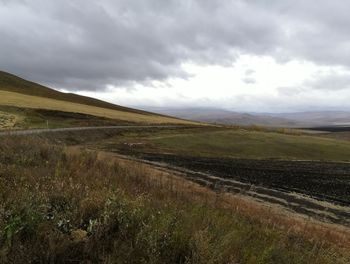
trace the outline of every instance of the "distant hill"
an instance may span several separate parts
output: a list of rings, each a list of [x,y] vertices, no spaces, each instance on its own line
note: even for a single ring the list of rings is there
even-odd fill
[[[215,108],[152,108],[153,107],[144,109],[146,109],[154,112],[173,116],[190,120],[212,123],[236,125],[258,125],[280,127],[304,127],[327,126],[346,125],[350,125],[350,112],[332,111],[285,113],[241,113],[223,109]]]
[[[310,124],[310,126],[318,125],[350,125],[350,112],[342,111],[309,111],[307,112],[287,113],[273,114],[269,114],[270,116],[277,117],[282,117],[287,119],[294,120],[298,121],[299,123]]]
[[[276,117],[265,115],[258,115],[247,113],[243,113],[235,112],[227,110],[215,108],[185,108],[181,109],[177,108],[148,108],[146,109],[154,112],[173,116],[181,118],[203,122],[222,124],[235,125],[253,125],[276,126],[288,126],[293,127],[298,125],[298,123],[292,120],[286,118],[280,117]]]
[[[194,123],[163,115],[116,105],[96,99],[71,93],[63,93],[36,83],[26,80],[6,72],[0,71],[0,106],[5,106],[29,109],[41,109],[71,113],[78,113],[86,115],[94,116],[127,122],[149,124],[169,123],[178,124],[192,124]]]

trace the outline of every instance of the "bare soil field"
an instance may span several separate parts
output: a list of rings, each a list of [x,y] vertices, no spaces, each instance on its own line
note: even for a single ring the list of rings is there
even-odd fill
[[[167,154],[143,153],[134,153],[138,158],[153,162],[160,164],[168,164],[170,168],[179,170],[187,173],[187,177],[193,181],[217,190],[243,194],[254,197],[260,200],[280,205],[288,208],[293,211],[307,215],[321,220],[350,226],[350,164],[346,163],[302,161],[258,160],[239,159],[196,157],[182,156]]]
[[[350,126],[325,126],[321,127],[317,127],[309,128],[306,130],[316,131],[333,132],[350,132]]]

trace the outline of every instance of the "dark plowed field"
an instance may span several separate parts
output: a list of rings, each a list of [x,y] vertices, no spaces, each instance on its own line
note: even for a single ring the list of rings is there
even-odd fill
[[[350,163],[344,163],[319,162],[309,161],[293,161],[259,160],[233,159],[178,156],[164,154],[138,153],[138,157],[146,160],[166,163],[174,166],[183,167],[191,170],[211,174],[223,178],[236,180],[241,182],[288,192],[294,192],[307,195],[317,199],[326,201],[346,206],[350,206]]]
[[[309,130],[321,131],[328,132],[349,132],[350,130],[350,126],[324,126],[320,127],[318,127],[308,128],[305,129]]]

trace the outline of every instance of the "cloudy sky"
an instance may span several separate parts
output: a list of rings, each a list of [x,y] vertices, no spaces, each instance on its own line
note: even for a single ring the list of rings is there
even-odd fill
[[[286,112],[310,110],[350,110],[350,5],[349,1],[313,0],[134,0],[58,0],[0,0],[0,69],[64,91],[71,91],[130,106],[200,106],[223,107],[239,111],[262,112]]]

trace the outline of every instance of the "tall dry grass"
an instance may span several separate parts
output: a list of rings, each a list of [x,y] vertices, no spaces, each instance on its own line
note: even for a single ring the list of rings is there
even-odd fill
[[[12,137],[1,138],[0,149],[0,263],[312,263],[348,263],[349,259],[342,255],[340,249],[330,243],[307,239],[292,232],[286,232],[234,210],[229,206],[224,206],[224,198],[219,194],[214,195],[203,192],[186,183],[136,163],[120,161],[98,153],[76,150],[69,150],[37,138],[25,139]]]

